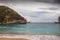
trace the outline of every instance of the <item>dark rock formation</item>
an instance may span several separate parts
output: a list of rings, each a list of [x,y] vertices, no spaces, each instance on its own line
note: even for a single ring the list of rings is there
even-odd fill
[[[22,24],[26,24],[27,22],[27,20],[16,12],[10,8],[6,6],[0,6],[0,24],[10,24],[15,23]]]
[[[60,24],[60,15],[58,18],[58,22],[54,22],[57,24]]]
[[[58,18],[58,22],[60,23],[60,15]]]

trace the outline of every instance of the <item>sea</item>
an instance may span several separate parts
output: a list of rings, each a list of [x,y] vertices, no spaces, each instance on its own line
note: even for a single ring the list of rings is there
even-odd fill
[[[29,23],[25,24],[8,24],[2,25],[4,24],[0,25],[0,32],[4,32],[15,33],[21,33],[34,34],[41,34],[39,33],[48,34],[60,34],[60,24],[50,23]]]

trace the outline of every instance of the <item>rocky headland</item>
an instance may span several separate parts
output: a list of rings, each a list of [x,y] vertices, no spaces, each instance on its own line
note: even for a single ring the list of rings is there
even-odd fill
[[[27,20],[23,17],[17,13],[17,12],[10,8],[6,6],[0,6],[0,24],[26,24],[27,22]]]

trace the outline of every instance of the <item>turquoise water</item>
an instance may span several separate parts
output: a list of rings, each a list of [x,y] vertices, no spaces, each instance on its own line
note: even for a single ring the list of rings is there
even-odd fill
[[[26,24],[14,24],[4,25],[0,25],[0,32],[11,32],[24,33],[60,33],[60,24],[52,24],[54,23],[49,24],[39,23],[28,23]]]

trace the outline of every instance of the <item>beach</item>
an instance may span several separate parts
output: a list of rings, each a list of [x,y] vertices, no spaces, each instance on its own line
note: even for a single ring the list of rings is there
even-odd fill
[[[26,40],[28,39],[18,38],[0,38],[0,40]]]
[[[0,40],[60,40],[60,36],[58,35],[20,35],[14,34],[16,35],[8,34],[0,34]]]

